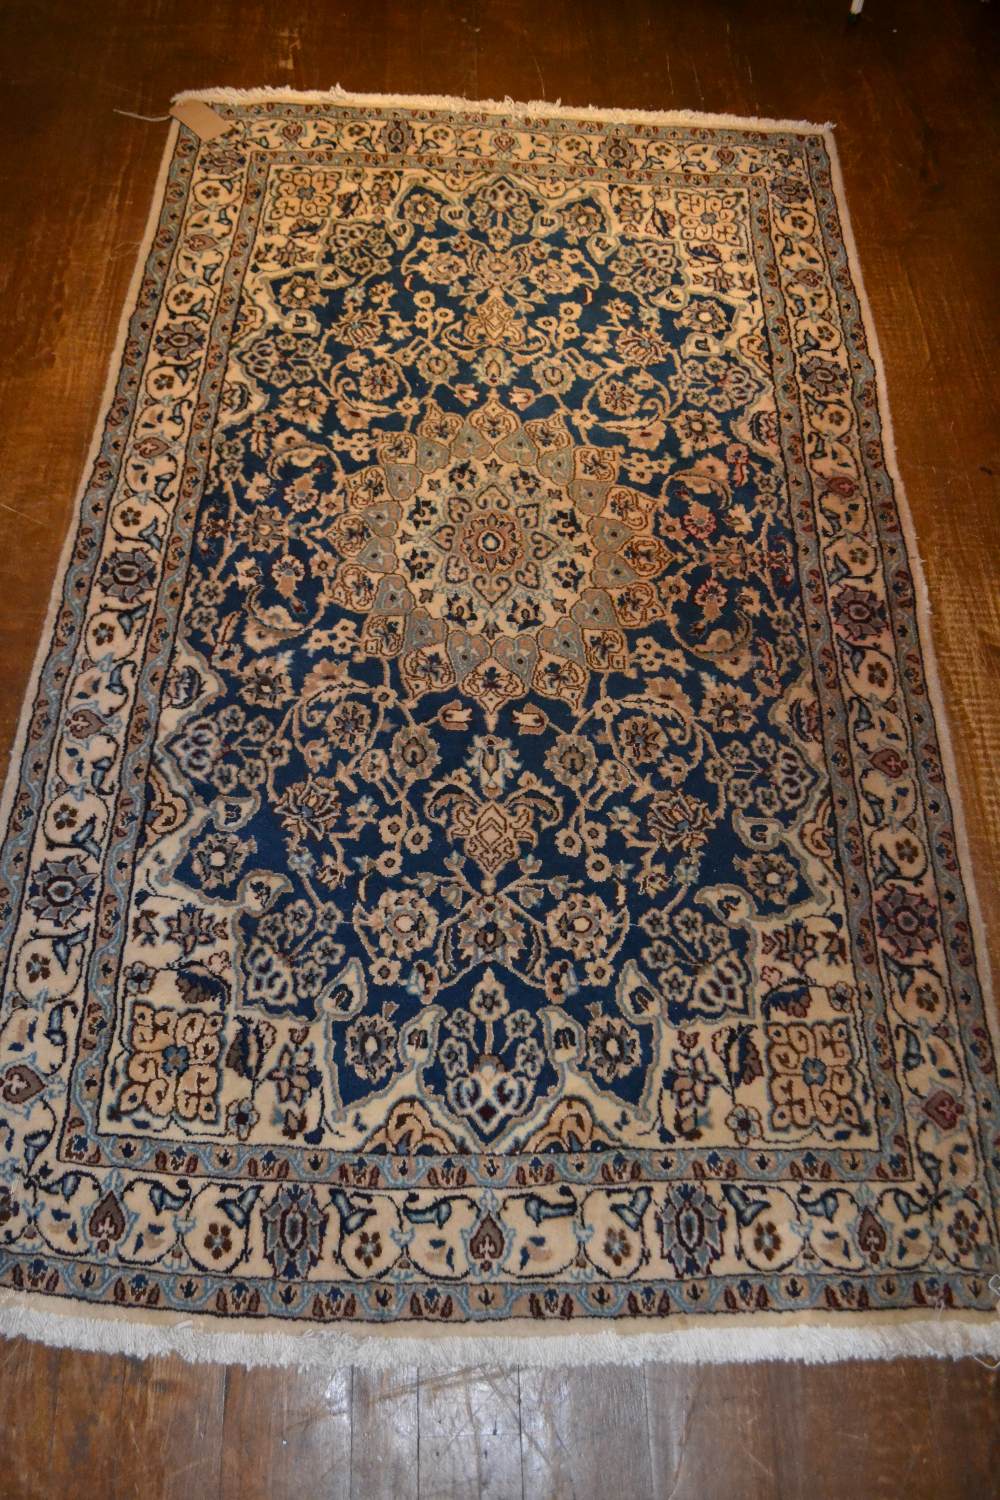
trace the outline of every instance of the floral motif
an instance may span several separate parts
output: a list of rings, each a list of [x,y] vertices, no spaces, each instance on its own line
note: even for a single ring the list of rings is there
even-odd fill
[[[704,1276],[722,1253],[725,1214],[703,1188],[694,1184],[681,1184],[668,1190],[660,1219],[660,1226],[664,1253],[679,1276]]]
[[[148,1111],[152,1116],[167,1116],[174,1112],[183,1120],[213,1123],[217,1113],[218,1067],[222,1017],[194,1012],[173,1012],[143,1003],[134,1005],[130,1034],[130,1054],[125,1072],[126,1082],[118,1101],[122,1112]]]
[[[314,1191],[307,1187],[293,1185],[281,1189],[262,1212],[265,1251],[278,1278],[293,1279],[304,1277],[319,1259],[326,1217],[319,1209]]]
[[[772,1095],[771,1126],[777,1130],[800,1128],[816,1122],[825,1127],[850,1127],[859,1124],[861,1113],[856,1099],[849,1026],[844,1021],[827,1023],[776,1025],[767,1027],[768,1043],[767,1060],[772,1072]]]

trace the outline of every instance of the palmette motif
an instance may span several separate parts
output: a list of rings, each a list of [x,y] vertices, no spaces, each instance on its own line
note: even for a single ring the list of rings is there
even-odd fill
[[[2,865],[7,964],[0,1038],[0,1283],[86,1302],[299,1321],[663,1317],[666,1313],[988,1307],[997,1233],[997,1079],[924,674],[906,554],[880,444],[874,380],[820,135],[277,102],[222,107],[234,128],[208,144],[181,130],[100,456],[94,468],[25,747]]]

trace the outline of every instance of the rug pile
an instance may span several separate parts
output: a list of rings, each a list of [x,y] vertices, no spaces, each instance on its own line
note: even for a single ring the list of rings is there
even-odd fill
[[[174,124],[144,258],[10,775],[1,874],[5,975],[0,1033],[0,1327],[59,1342],[247,1360],[396,1359],[404,1336],[428,1358],[738,1358],[983,1350],[997,1346],[998,1089],[989,1011],[977,975],[977,930],[921,616],[923,592],[884,429],[886,412],[828,132],[813,126],[493,104],[221,91],[202,96],[230,127],[210,140]]]

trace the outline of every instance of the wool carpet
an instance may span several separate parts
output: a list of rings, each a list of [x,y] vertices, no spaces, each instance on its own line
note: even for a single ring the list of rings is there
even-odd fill
[[[805,124],[432,99],[216,91],[175,124],[7,784],[0,876],[5,973],[0,1030],[0,1328],[60,1343],[248,1361],[447,1359],[818,1358],[1000,1350],[996,1295],[1000,1105],[985,961],[928,638],[924,586],[892,452],[880,365],[859,279],[830,130]]]

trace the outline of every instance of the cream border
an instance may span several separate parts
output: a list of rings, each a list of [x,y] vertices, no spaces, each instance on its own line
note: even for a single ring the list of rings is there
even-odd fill
[[[981,991],[996,1054],[1000,1058],[1000,1016],[994,1001],[989,946],[973,871],[959,777],[952,744],[951,727],[943,693],[931,625],[932,606],[915,526],[899,467],[883,359],[862,274],[861,264],[847,203],[841,166],[832,127],[826,126],[823,133],[831,167],[831,176],[852,284],[859,304],[866,340],[875,371],[882,448],[902,529],[915,593],[918,636],[955,834],[957,857],[968,906]]]

